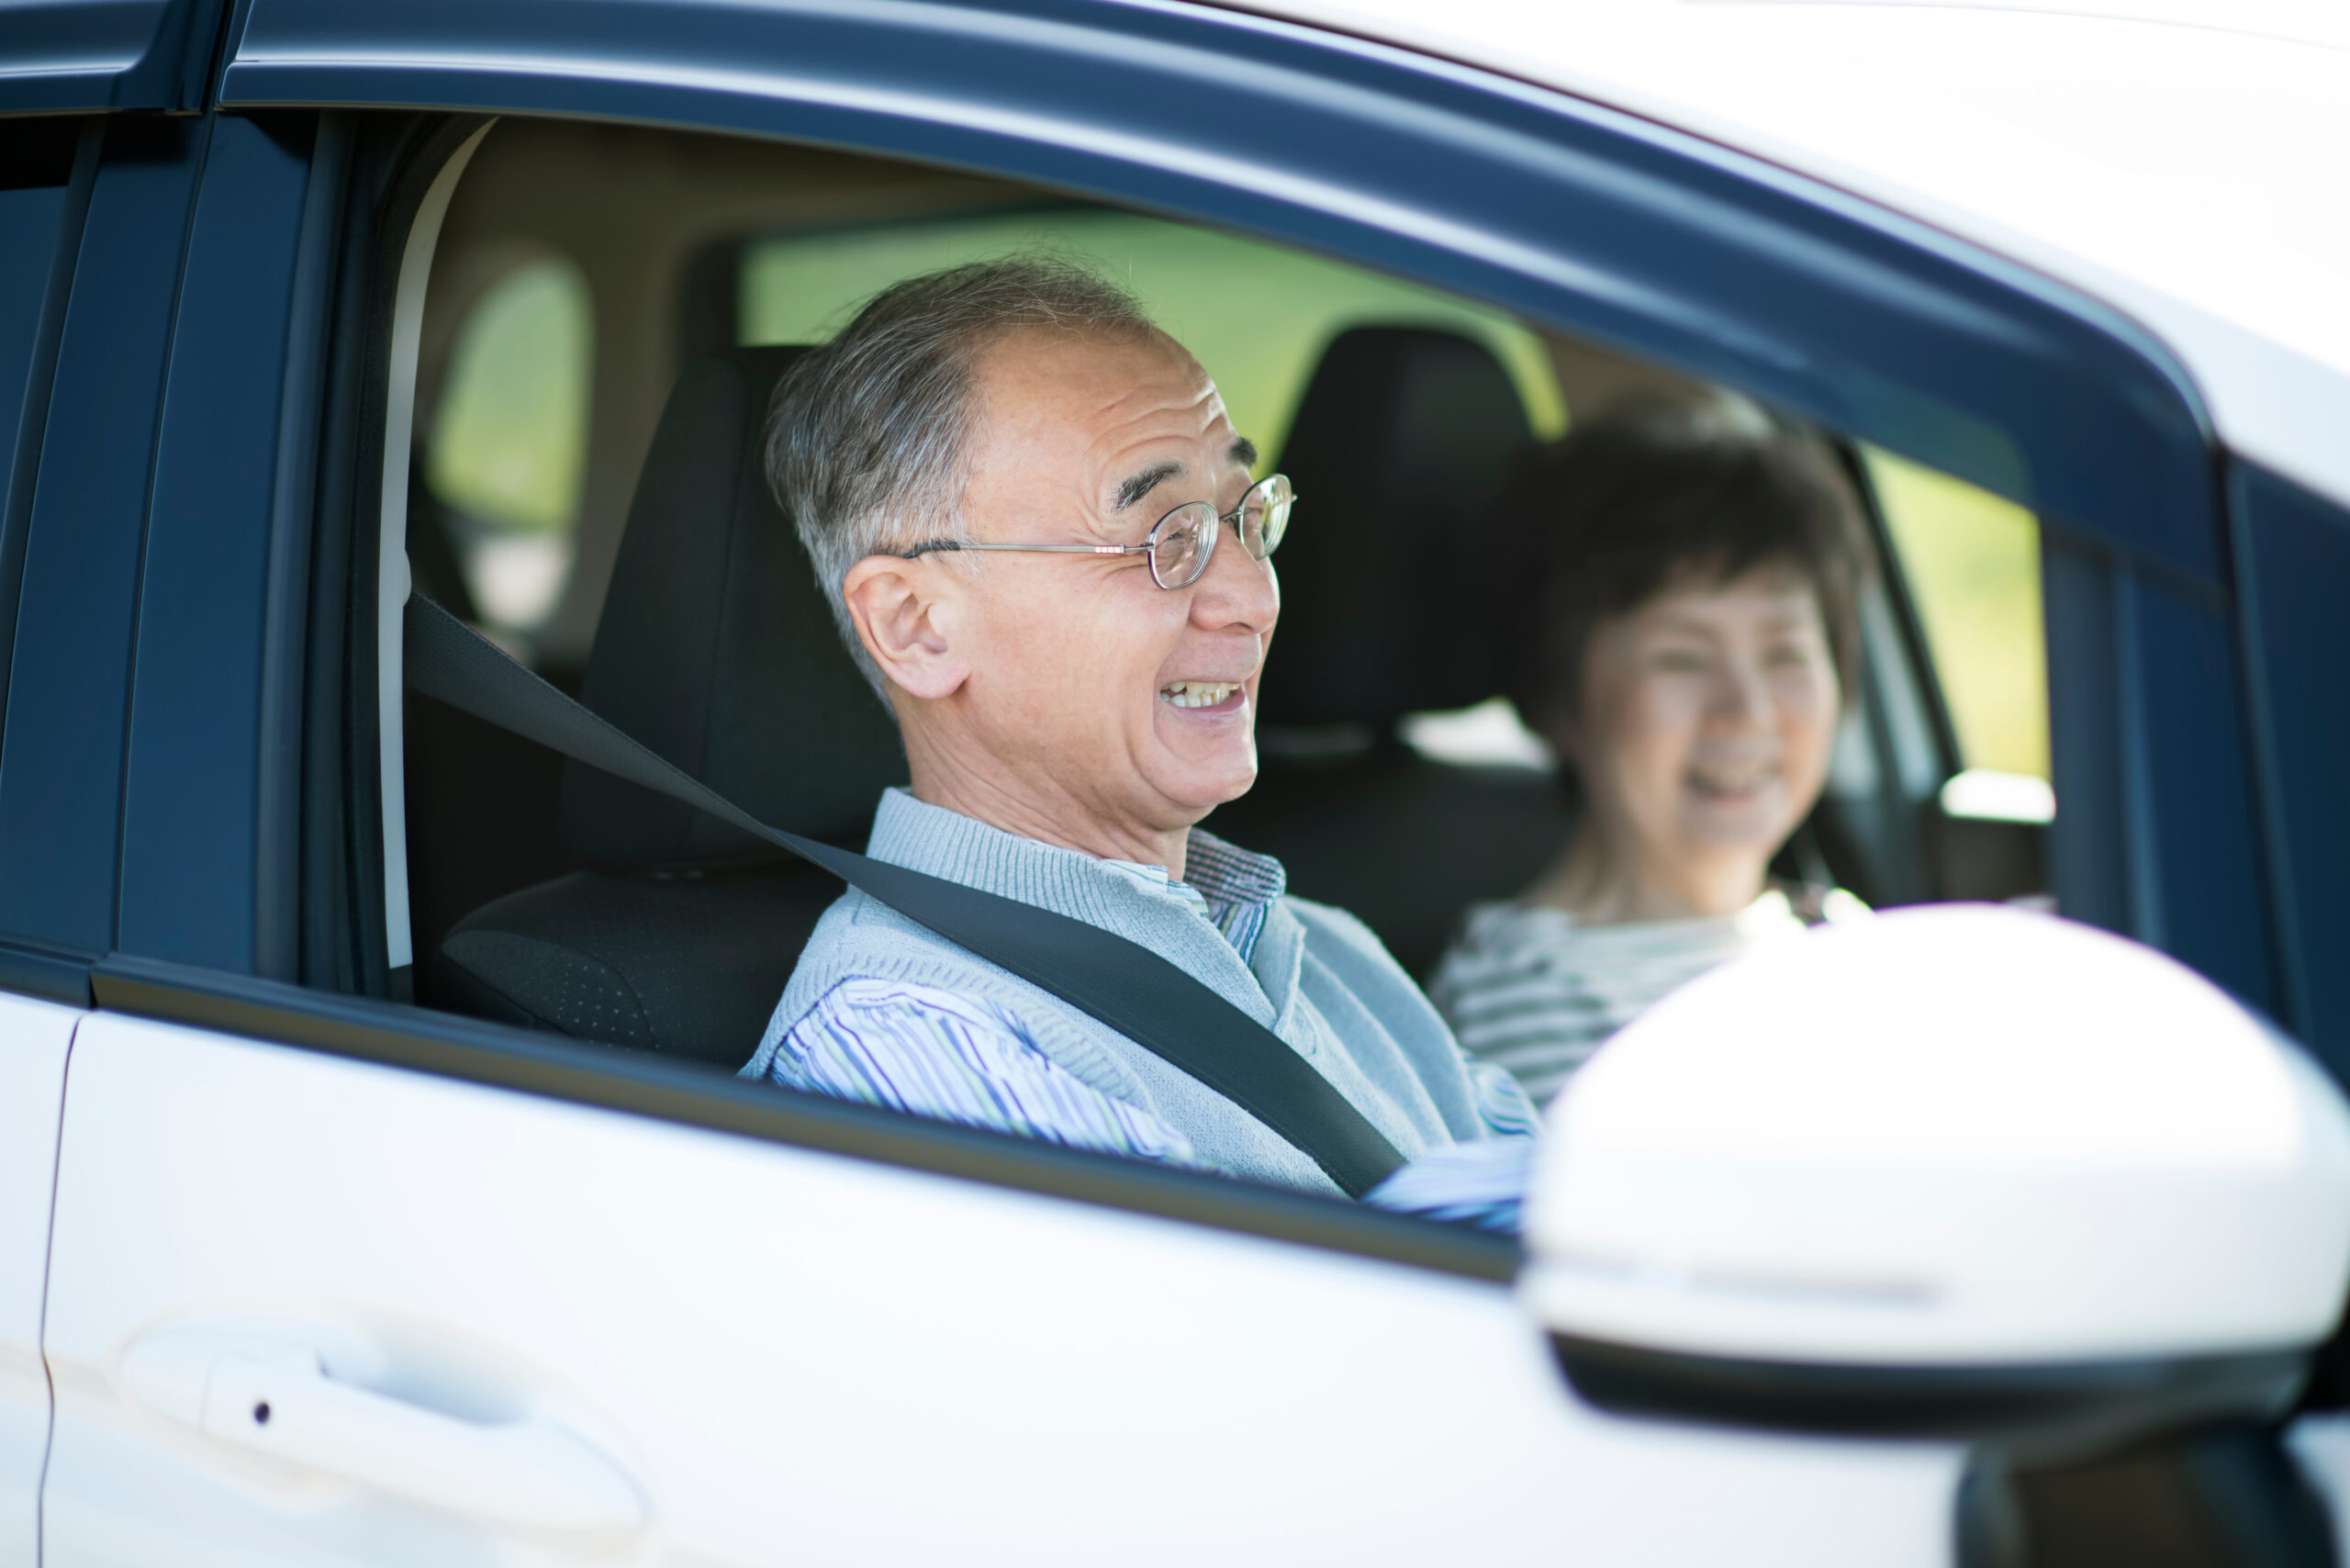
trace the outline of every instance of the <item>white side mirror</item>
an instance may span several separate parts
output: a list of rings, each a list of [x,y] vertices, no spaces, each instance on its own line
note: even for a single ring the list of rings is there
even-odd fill
[[[2341,1319],[2350,1266],[2350,1111],[2313,1064],[2207,981],[2158,953],[2088,927],[1990,906],[1949,906],[1886,913],[1723,968],[1669,997],[1611,1041],[1570,1084],[1529,1204],[1523,1292],[1581,1394],[1606,1408],[1783,1429],[1954,1437],[2080,1448],[2208,1416],[2275,1413],[2298,1391],[2308,1356]]]

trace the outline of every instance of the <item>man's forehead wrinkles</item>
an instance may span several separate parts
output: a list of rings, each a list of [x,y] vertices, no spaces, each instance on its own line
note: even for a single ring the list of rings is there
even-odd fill
[[[1212,386],[1192,396],[1170,396],[1164,386],[1139,386],[1129,387],[1097,406],[1096,417],[1113,430],[1169,418],[1188,424],[1201,434],[1212,430],[1224,411]]]

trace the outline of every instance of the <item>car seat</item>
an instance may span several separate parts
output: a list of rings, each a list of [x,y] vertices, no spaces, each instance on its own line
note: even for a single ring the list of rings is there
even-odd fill
[[[760,433],[771,390],[799,348],[743,349],[693,360],[672,391],[643,465],[585,676],[581,700],[613,723],[765,821],[815,838],[861,847],[880,790],[906,778],[896,727],[844,649],[805,554],[765,483]],[[679,803],[567,761],[561,787],[561,829],[568,848],[590,868],[498,899],[460,920],[439,946],[431,978],[433,1001],[475,1014],[731,1067],[751,1055],[816,920],[840,891],[839,882]]]
[[[1283,604],[1260,690],[1260,778],[1249,794],[1217,809],[1206,825],[1220,835],[1284,861],[1292,892],[1348,909],[1371,926],[1408,970],[1426,975],[1468,902],[1513,896],[1562,849],[1571,820],[1550,772],[1524,767],[1450,764],[1416,753],[1399,734],[1405,714],[1471,707],[1500,690],[1490,605],[1495,562],[1480,539],[1484,509],[1512,463],[1534,441],[1528,415],[1506,370],[1484,344],[1453,330],[1385,326],[1351,329],[1330,342],[1301,402],[1280,464],[1300,496],[1297,518],[1277,557]]]

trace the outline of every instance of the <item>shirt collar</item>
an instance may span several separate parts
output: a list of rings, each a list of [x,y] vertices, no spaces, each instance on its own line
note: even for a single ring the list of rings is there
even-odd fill
[[[1244,850],[1195,827],[1188,834],[1185,880],[1213,904],[1264,904],[1286,895],[1286,873],[1281,862],[1271,857]]]
[[[1171,898],[1201,913],[1244,962],[1248,961],[1271,904],[1285,893],[1285,870],[1274,857],[1242,850],[1195,827],[1187,837],[1185,882],[1169,882],[1163,868],[1098,858],[1006,833],[957,812],[920,801],[901,787],[884,791],[866,852],[873,857],[1002,894],[1134,936],[1120,911]]]

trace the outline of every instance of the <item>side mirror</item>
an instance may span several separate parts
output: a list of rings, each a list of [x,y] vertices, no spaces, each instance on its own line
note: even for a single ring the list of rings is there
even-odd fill
[[[1610,1411],[1788,1431],[1969,1439],[2036,1459],[2083,1454],[2204,1419],[2272,1417],[2290,1406],[2316,1348],[2341,1319],[2350,1269],[2350,1109],[2311,1061],[2203,979],[2157,953],[2089,927],[1992,906],[1946,906],[1885,913],[1718,969],[1663,1001],[1609,1043],[1572,1081],[1553,1114],[1554,1148],[1529,1199],[1522,1292],[1581,1396]]]

